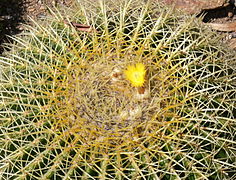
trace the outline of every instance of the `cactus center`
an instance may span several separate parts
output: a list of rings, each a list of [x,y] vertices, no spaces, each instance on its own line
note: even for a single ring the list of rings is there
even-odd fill
[[[82,67],[80,62],[75,62],[68,71],[66,82],[63,82],[64,86],[64,98],[62,98],[56,114],[57,123],[58,127],[63,127],[67,131],[81,137],[87,143],[97,143],[108,142],[111,144],[115,144],[126,143],[142,137],[148,136],[153,133],[158,126],[152,117],[154,116],[155,112],[159,111],[164,102],[159,98],[160,87],[154,86],[150,89],[147,83],[143,94],[139,94],[137,88],[133,84],[143,85],[144,81],[144,66],[142,71],[127,70],[125,75],[124,71],[131,61],[127,60],[123,60],[117,61],[116,55],[106,55],[103,57],[96,57],[99,59],[95,61],[86,61],[84,66]],[[60,83],[57,87],[63,87]],[[103,58],[107,58],[105,61],[101,60]],[[59,96],[61,95],[61,91],[57,91],[60,92]]]

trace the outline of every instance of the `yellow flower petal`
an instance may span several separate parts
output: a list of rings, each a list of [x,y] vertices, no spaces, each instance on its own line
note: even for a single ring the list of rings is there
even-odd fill
[[[135,65],[129,65],[125,71],[125,75],[127,80],[129,80],[134,87],[139,87],[143,86],[143,85],[145,81],[145,73],[146,75],[145,66],[141,63],[139,63]]]

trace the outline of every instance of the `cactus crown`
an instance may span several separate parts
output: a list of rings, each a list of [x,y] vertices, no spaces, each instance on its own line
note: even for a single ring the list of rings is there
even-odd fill
[[[15,37],[17,44],[13,46],[11,52],[1,59],[2,66],[0,91],[1,103],[0,107],[1,129],[0,136],[1,176],[6,179],[46,179],[66,178],[111,179],[220,179],[232,177],[236,170],[235,145],[235,116],[236,112],[235,103],[236,98],[235,83],[235,70],[227,64],[236,59],[227,51],[223,50],[218,43],[214,33],[202,26],[192,17],[184,17],[151,1],[147,3],[140,1],[122,1],[105,3],[100,0],[100,6],[94,6],[91,2],[74,7],[73,15],[67,17],[68,22],[73,21],[77,23],[90,25],[90,30],[82,31],[70,25],[64,23],[65,17],[58,12],[52,11],[54,17],[45,24],[36,24],[35,28],[31,28],[20,37]],[[136,71],[139,75],[136,81]]]

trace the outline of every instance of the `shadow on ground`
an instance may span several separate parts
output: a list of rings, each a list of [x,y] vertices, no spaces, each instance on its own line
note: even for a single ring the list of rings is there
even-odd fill
[[[24,18],[23,18],[25,11],[24,0],[0,0],[0,53],[1,55],[4,49],[3,44],[4,43],[10,43],[13,41],[7,36],[17,34],[21,31],[19,27],[20,27],[20,24],[24,22]]]
[[[216,19],[218,19],[232,16],[236,14],[235,9],[235,5],[231,4],[229,4],[229,5],[221,7],[214,8],[214,9],[203,10],[196,16],[199,17],[203,16],[204,17],[203,20],[204,23],[210,22]]]

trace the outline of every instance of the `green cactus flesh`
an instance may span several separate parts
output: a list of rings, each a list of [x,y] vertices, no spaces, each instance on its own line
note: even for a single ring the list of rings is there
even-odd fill
[[[161,179],[165,180],[180,179],[194,180],[199,179],[234,179],[236,172],[236,70],[229,64],[236,60],[230,51],[223,48],[214,33],[204,26],[196,19],[182,15],[154,2],[132,1],[118,1],[114,3],[80,4],[65,12],[52,11],[52,18],[40,23],[36,23],[34,28],[29,27],[27,31],[20,36],[14,38],[16,42],[1,60],[0,105],[0,179],[141,179]],[[144,92],[140,93],[124,76],[124,72],[129,65],[133,65],[139,63],[144,64],[146,69]],[[91,29],[78,29],[64,21],[90,25]]]

